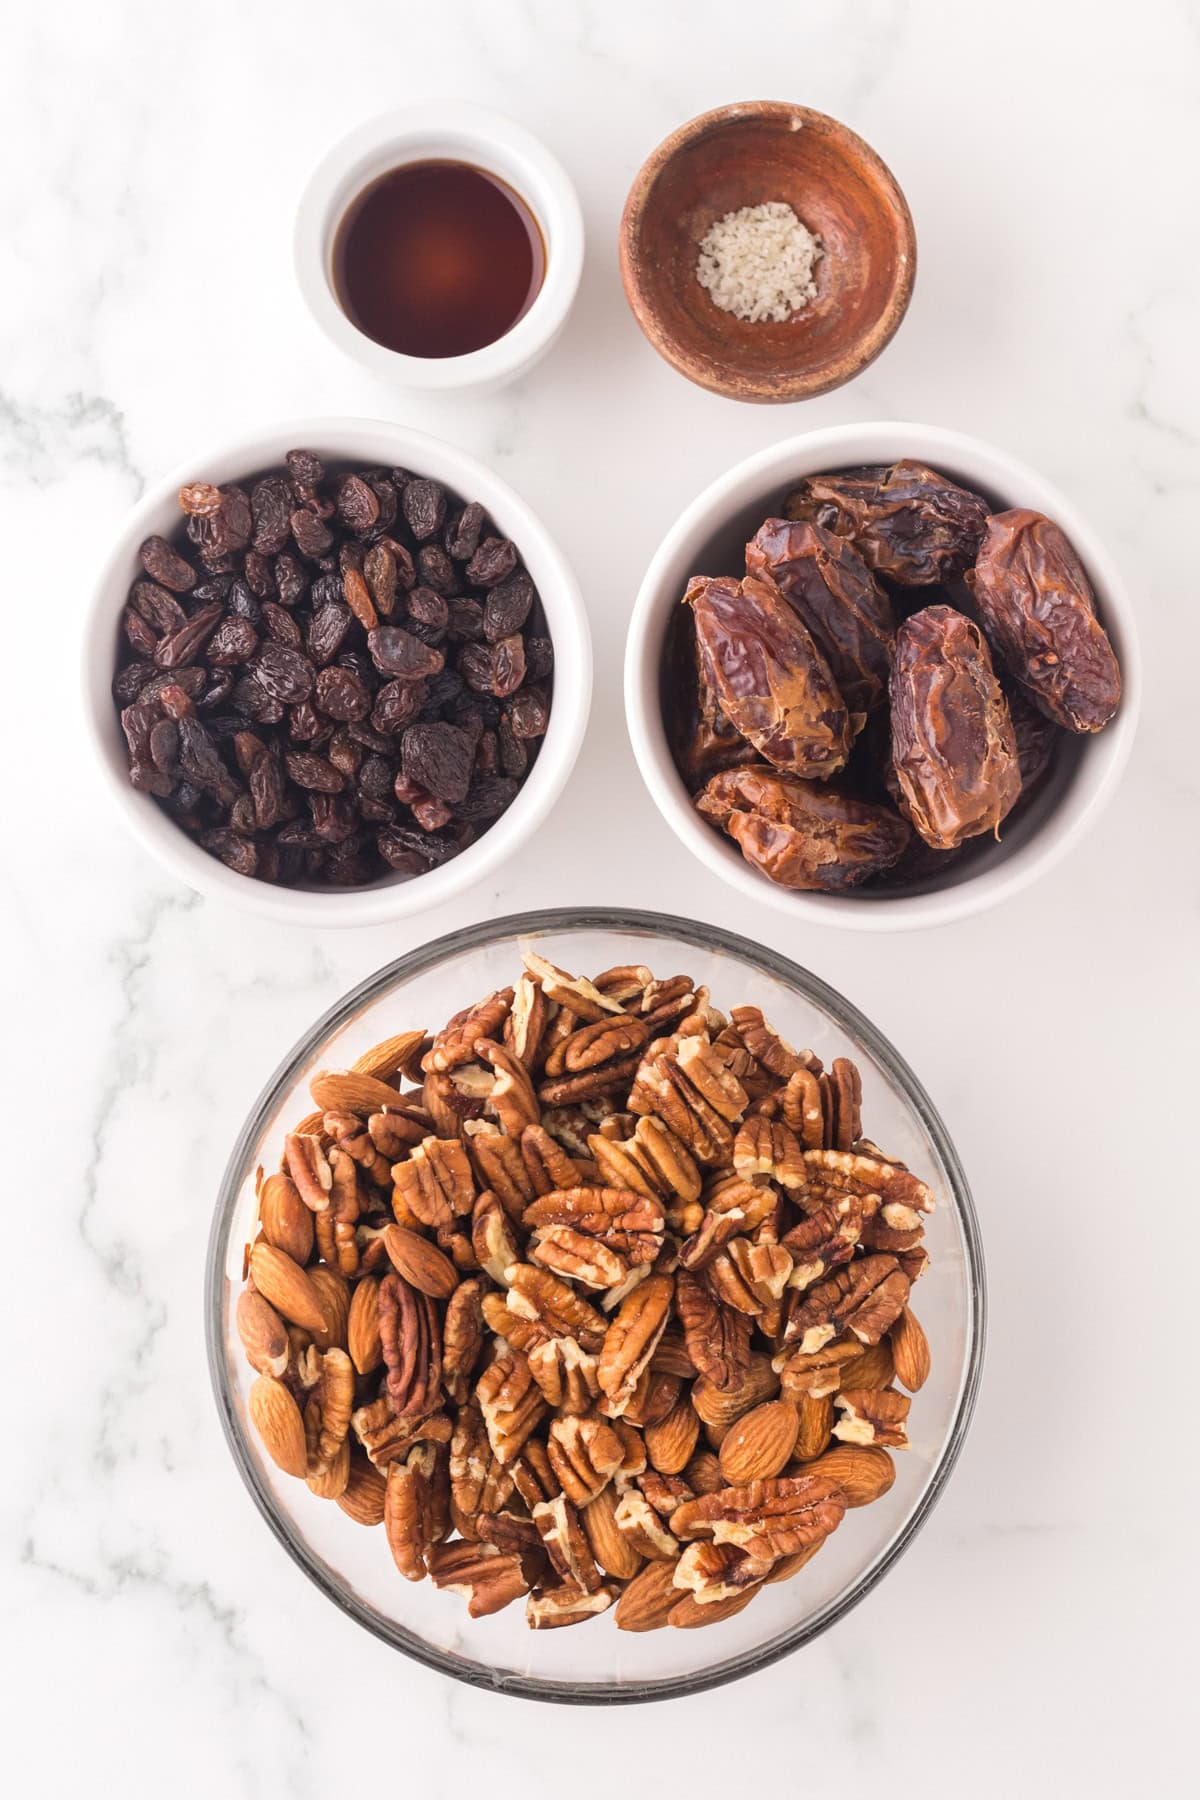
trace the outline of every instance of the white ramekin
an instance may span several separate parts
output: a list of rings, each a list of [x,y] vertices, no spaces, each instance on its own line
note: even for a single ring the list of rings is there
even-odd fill
[[[559,334],[574,300],[582,270],[584,239],[582,216],[575,190],[559,162],[531,133],[502,115],[474,105],[449,101],[425,103],[383,114],[363,124],[328,150],[310,177],[300,202],[294,236],[295,269],[302,293],[317,322],[334,343],[375,375],[406,387],[437,391],[488,391],[516,377],[543,355]],[[335,295],[331,257],[337,227],[351,201],[376,177],[403,164],[432,160],[466,161],[499,177],[520,193],[537,217],[545,239],[546,266],[542,289],[525,315],[498,342],[465,355],[441,359],[406,356],[374,341],[348,319]]]
[[[798,920],[866,931],[882,931],[942,924],[980,912],[1015,893],[1057,863],[1094,823],[1117,787],[1132,746],[1141,699],[1141,668],[1132,604],[1110,555],[1071,503],[1036,471],[1000,449],[962,433],[922,424],[889,422],[846,425],[813,431],[780,443],[743,461],[706,488],[672,525],[648,567],[632,613],[625,662],[625,703],[631,742],[641,773],[664,819],[700,862],[746,896],[769,903]],[[824,895],[780,888],[746,863],[736,845],[701,819],[672,760],[663,725],[659,687],[661,654],[668,620],[692,575],[737,572],[744,544],[794,484],[807,475],[854,466],[889,463],[905,456],[928,463],[986,495],[997,505],[1031,507],[1055,519],[1073,541],[1092,579],[1099,612],[1120,662],[1124,693],[1117,717],[1099,734],[1071,739],[1052,783],[979,866],[951,869],[937,891]]]
[[[577,583],[561,552],[528,506],[480,461],[442,440],[384,422],[346,418],[309,418],[292,421],[200,452],[156,483],[129,514],[98,576],[83,632],[83,712],[100,776],[124,822],[141,844],[172,875],[204,895],[281,922],[309,926],[346,926],[384,923],[434,908],[487,875],[532,837],[565,787],[584,736],[591,698],[592,658],[588,625]],[[465,499],[481,502],[502,534],[513,539],[539,592],[555,653],[553,700],[548,729],[532,769],[511,806],[460,856],[415,878],[389,877],[365,889],[311,891],[283,887],[236,874],[202,849],[152,799],[129,784],[125,742],[111,691],[123,610],[131,583],[139,574],[138,548],[147,535],[171,533],[180,520],[177,491],[186,480],[233,481],[282,463],[287,449],[309,446],[328,460],[403,468],[443,483]]]

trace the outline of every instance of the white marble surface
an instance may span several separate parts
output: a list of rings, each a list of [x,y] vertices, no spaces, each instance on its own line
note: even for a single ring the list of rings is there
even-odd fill
[[[0,80],[0,405],[8,1135],[5,1430],[0,1674],[9,1792],[312,1797],[372,1789],[599,1797],[632,1772],[636,1791],[952,1795],[1185,1793],[1194,1777],[1188,1676],[1195,1602],[1194,1173],[1177,1155],[1193,1130],[1197,983],[1196,574],[1192,559],[1200,470],[1195,178],[1200,104],[1200,8],[1183,0],[1006,5],[568,0],[342,0],[61,3],[8,13]],[[690,1702],[599,1717],[480,1696],[406,1663],[347,1623],[301,1580],[255,1516],[220,1440],[204,1367],[199,1278],[214,1188],[244,1106],[290,1041],[348,985],[409,945],[485,913],[584,899],[693,911],[795,954],[865,1007],[921,1072],[955,1135],[974,1182],[989,1255],[993,1328],[983,1396],[962,1463],[926,1532],[880,1590],[819,1644],[758,1678]],[[1042,466],[1102,527],[1137,593],[1149,672],[1144,725],[1126,783],[1100,830],[1052,877],[999,912],[939,933],[872,941],[786,925],[705,879],[660,828],[626,748],[617,686],[623,628],[640,571],[667,521],[700,486],[742,454],[810,424],[906,415],[976,430]],[[158,874],[111,821],[74,730],[74,644],[96,548],[148,477],[237,425],[320,411],[402,417],[490,457],[556,530],[586,590],[597,650],[596,708],[578,775],[531,856],[432,921],[347,935],[285,932],[202,903]],[[766,92],[834,112],[876,144],[906,187],[920,234],[920,269],[911,316],[884,358],[850,389],[804,407],[746,410],[691,389],[646,348],[622,302],[613,247],[623,193],[642,156],[674,125],[706,106]],[[291,208],[304,172],[328,139],[374,110],[442,92],[499,103],[548,139],[578,182],[590,239],[583,291],[563,342],[524,384],[486,402],[408,400],[338,359],[303,314],[289,271]]]

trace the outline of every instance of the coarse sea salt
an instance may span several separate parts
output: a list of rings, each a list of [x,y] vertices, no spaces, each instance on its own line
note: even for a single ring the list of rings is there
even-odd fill
[[[711,225],[699,246],[696,277],[718,307],[748,322],[784,321],[807,305],[817,293],[813,267],[824,252],[819,238],[804,226],[789,203],[770,201],[728,213]]]

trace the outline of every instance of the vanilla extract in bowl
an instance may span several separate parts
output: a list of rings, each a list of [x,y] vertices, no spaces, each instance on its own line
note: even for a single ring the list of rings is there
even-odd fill
[[[377,342],[403,355],[430,359],[464,356],[497,342],[522,318],[536,299],[545,275],[546,251],[540,224],[521,196],[494,174],[472,165],[448,160],[398,166],[379,177],[356,197],[340,223],[333,249],[334,286],[342,308],[355,326]]]

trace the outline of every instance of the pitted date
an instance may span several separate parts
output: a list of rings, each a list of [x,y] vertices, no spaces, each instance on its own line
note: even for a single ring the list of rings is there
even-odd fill
[[[746,860],[780,886],[808,891],[843,892],[882,874],[900,859],[913,836],[907,823],[892,808],[855,798],[834,783],[802,781],[783,776],[770,766],[758,764],[717,773],[697,797],[697,810],[735,840]]]
[[[744,580],[698,578],[689,585],[684,600],[692,609],[705,677],[711,682],[721,707],[735,728],[773,765],[798,776],[824,778],[837,772],[845,763],[852,742],[848,711],[825,659],[807,629],[772,581],[747,576]]]
[[[749,574],[772,578],[822,651],[850,712],[860,728],[866,717],[886,702],[895,619],[891,603],[852,544],[812,523],[768,518],[747,547],[746,564]]]
[[[990,517],[974,569],[966,575],[984,629],[1009,671],[1037,707],[1053,722],[1078,734],[1102,729],[1117,712],[1121,695],[1120,672],[1109,640],[1097,617],[1090,582],[1069,539],[1050,518],[1028,509],[1014,509]]]
[[[890,687],[893,761],[903,809],[922,838],[935,849],[950,850],[973,837],[997,829],[1020,795],[1021,779],[1015,736],[1008,706],[995,675],[985,640],[974,622],[947,606],[930,606],[909,617],[897,631]]]
[[[396,874],[416,875],[460,853],[512,803],[550,724],[554,659],[539,596],[514,543],[500,534],[483,508],[403,470],[329,468],[312,450],[296,449],[281,467],[252,475],[243,485],[188,482],[179,493],[181,520],[173,536],[145,539],[121,620],[125,640],[111,687],[128,744],[129,779],[204,848],[235,871],[261,880],[349,886]]]
[[[677,607],[671,619],[662,672],[661,693],[665,727],[674,758],[691,794],[702,787],[716,772],[758,760],[757,750],[739,733],[722,710],[715,691],[704,671],[691,608]]]
[[[975,558],[987,524],[988,509],[984,499],[922,464],[906,458],[889,467],[875,467],[807,478],[788,497],[784,507],[788,519],[810,522],[839,537],[851,539],[869,569],[905,587],[939,583],[967,568]]]

